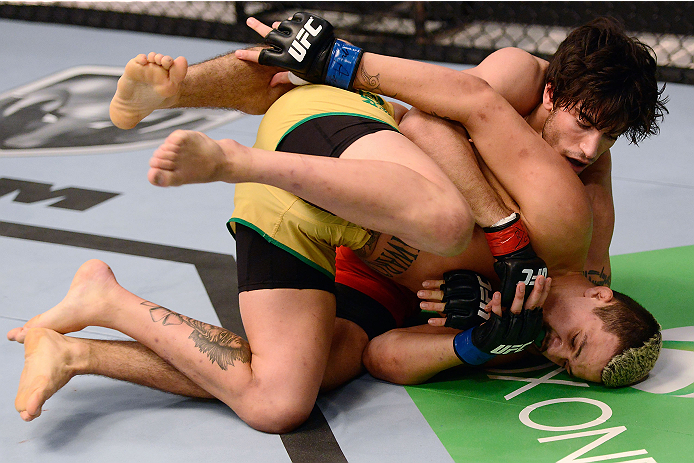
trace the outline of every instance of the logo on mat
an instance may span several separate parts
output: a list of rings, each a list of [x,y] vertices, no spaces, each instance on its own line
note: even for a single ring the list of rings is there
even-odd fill
[[[632,387],[645,392],[670,395],[680,397],[694,398],[694,326],[683,327],[663,330],[663,346],[658,360],[648,378]]]
[[[241,112],[204,109],[173,109],[156,111],[131,130],[121,130],[112,125],[109,116],[109,104],[115,92],[118,79],[124,68],[86,66],[68,69],[0,95],[0,156],[19,156],[61,154],[81,154],[150,148],[158,145],[167,136],[176,129],[204,130],[224,124],[243,116]]]

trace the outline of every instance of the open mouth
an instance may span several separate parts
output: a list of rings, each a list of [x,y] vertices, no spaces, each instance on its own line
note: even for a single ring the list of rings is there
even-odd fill
[[[582,170],[586,168],[587,164],[578,160],[571,158],[566,157],[567,161],[571,164],[575,171],[576,170]]]

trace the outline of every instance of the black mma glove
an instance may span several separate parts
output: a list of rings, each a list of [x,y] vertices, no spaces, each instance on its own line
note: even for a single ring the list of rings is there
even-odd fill
[[[489,315],[484,309],[491,299],[492,287],[487,279],[473,271],[465,270],[455,270],[444,273],[444,283],[440,288],[443,293],[442,302],[446,303],[443,312],[446,316],[445,326],[463,330],[479,325],[489,319]]]
[[[261,51],[259,57],[260,64],[280,67],[289,70],[297,76],[310,82],[329,85],[345,89],[351,90],[354,79],[363,53],[362,49],[335,38],[332,25],[327,21],[315,15],[304,12],[298,12],[289,20],[282,21],[277,29],[273,29],[265,38],[265,43],[273,47]]]
[[[514,213],[507,222],[497,226],[483,228],[491,251],[496,260],[493,268],[501,281],[501,307],[510,308],[515,295],[516,287],[518,282],[524,282],[526,286],[525,301],[530,296],[536,279],[540,275],[547,277],[547,268],[545,262],[537,256],[532,248],[527,231],[520,219],[519,214]]]
[[[467,330],[456,335],[453,342],[455,353],[463,362],[472,365],[481,365],[497,355],[520,352],[537,338],[542,329],[542,309],[527,310],[523,308],[519,314],[514,314],[509,311],[504,311],[502,316],[491,313],[489,320],[481,325]]]

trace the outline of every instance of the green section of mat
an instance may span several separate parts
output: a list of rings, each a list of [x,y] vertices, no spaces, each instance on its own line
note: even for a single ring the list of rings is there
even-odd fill
[[[406,389],[456,462],[503,463],[583,462],[614,461],[621,463],[657,463],[691,461],[694,454],[694,315],[692,308],[694,297],[694,246],[613,256],[613,287],[631,296],[652,311],[664,328],[664,350],[651,378],[637,388],[609,389],[570,377],[553,364],[508,371],[447,372],[435,382]]]

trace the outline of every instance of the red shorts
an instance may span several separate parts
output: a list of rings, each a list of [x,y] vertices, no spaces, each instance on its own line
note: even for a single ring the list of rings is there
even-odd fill
[[[353,289],[372,299],[385,308],[392,318],[393,322],[390,329],[403,326],[404,322],[419,313],[419,302],[415,294],[403,286],[377,273],[360,260],[351,249],[344,247],[338,247],[336,255],[336,273],[335,282]],[[371,314],[367,312],[368,308],[358,307],[350,307],[349,311],[363,312],[359,318],[368,320]],[[337,313],[342,318],[351,319],[347,314]],[[353,320],[361,326],[363,324]],[[368,333],[370,331],[363,326]]]

